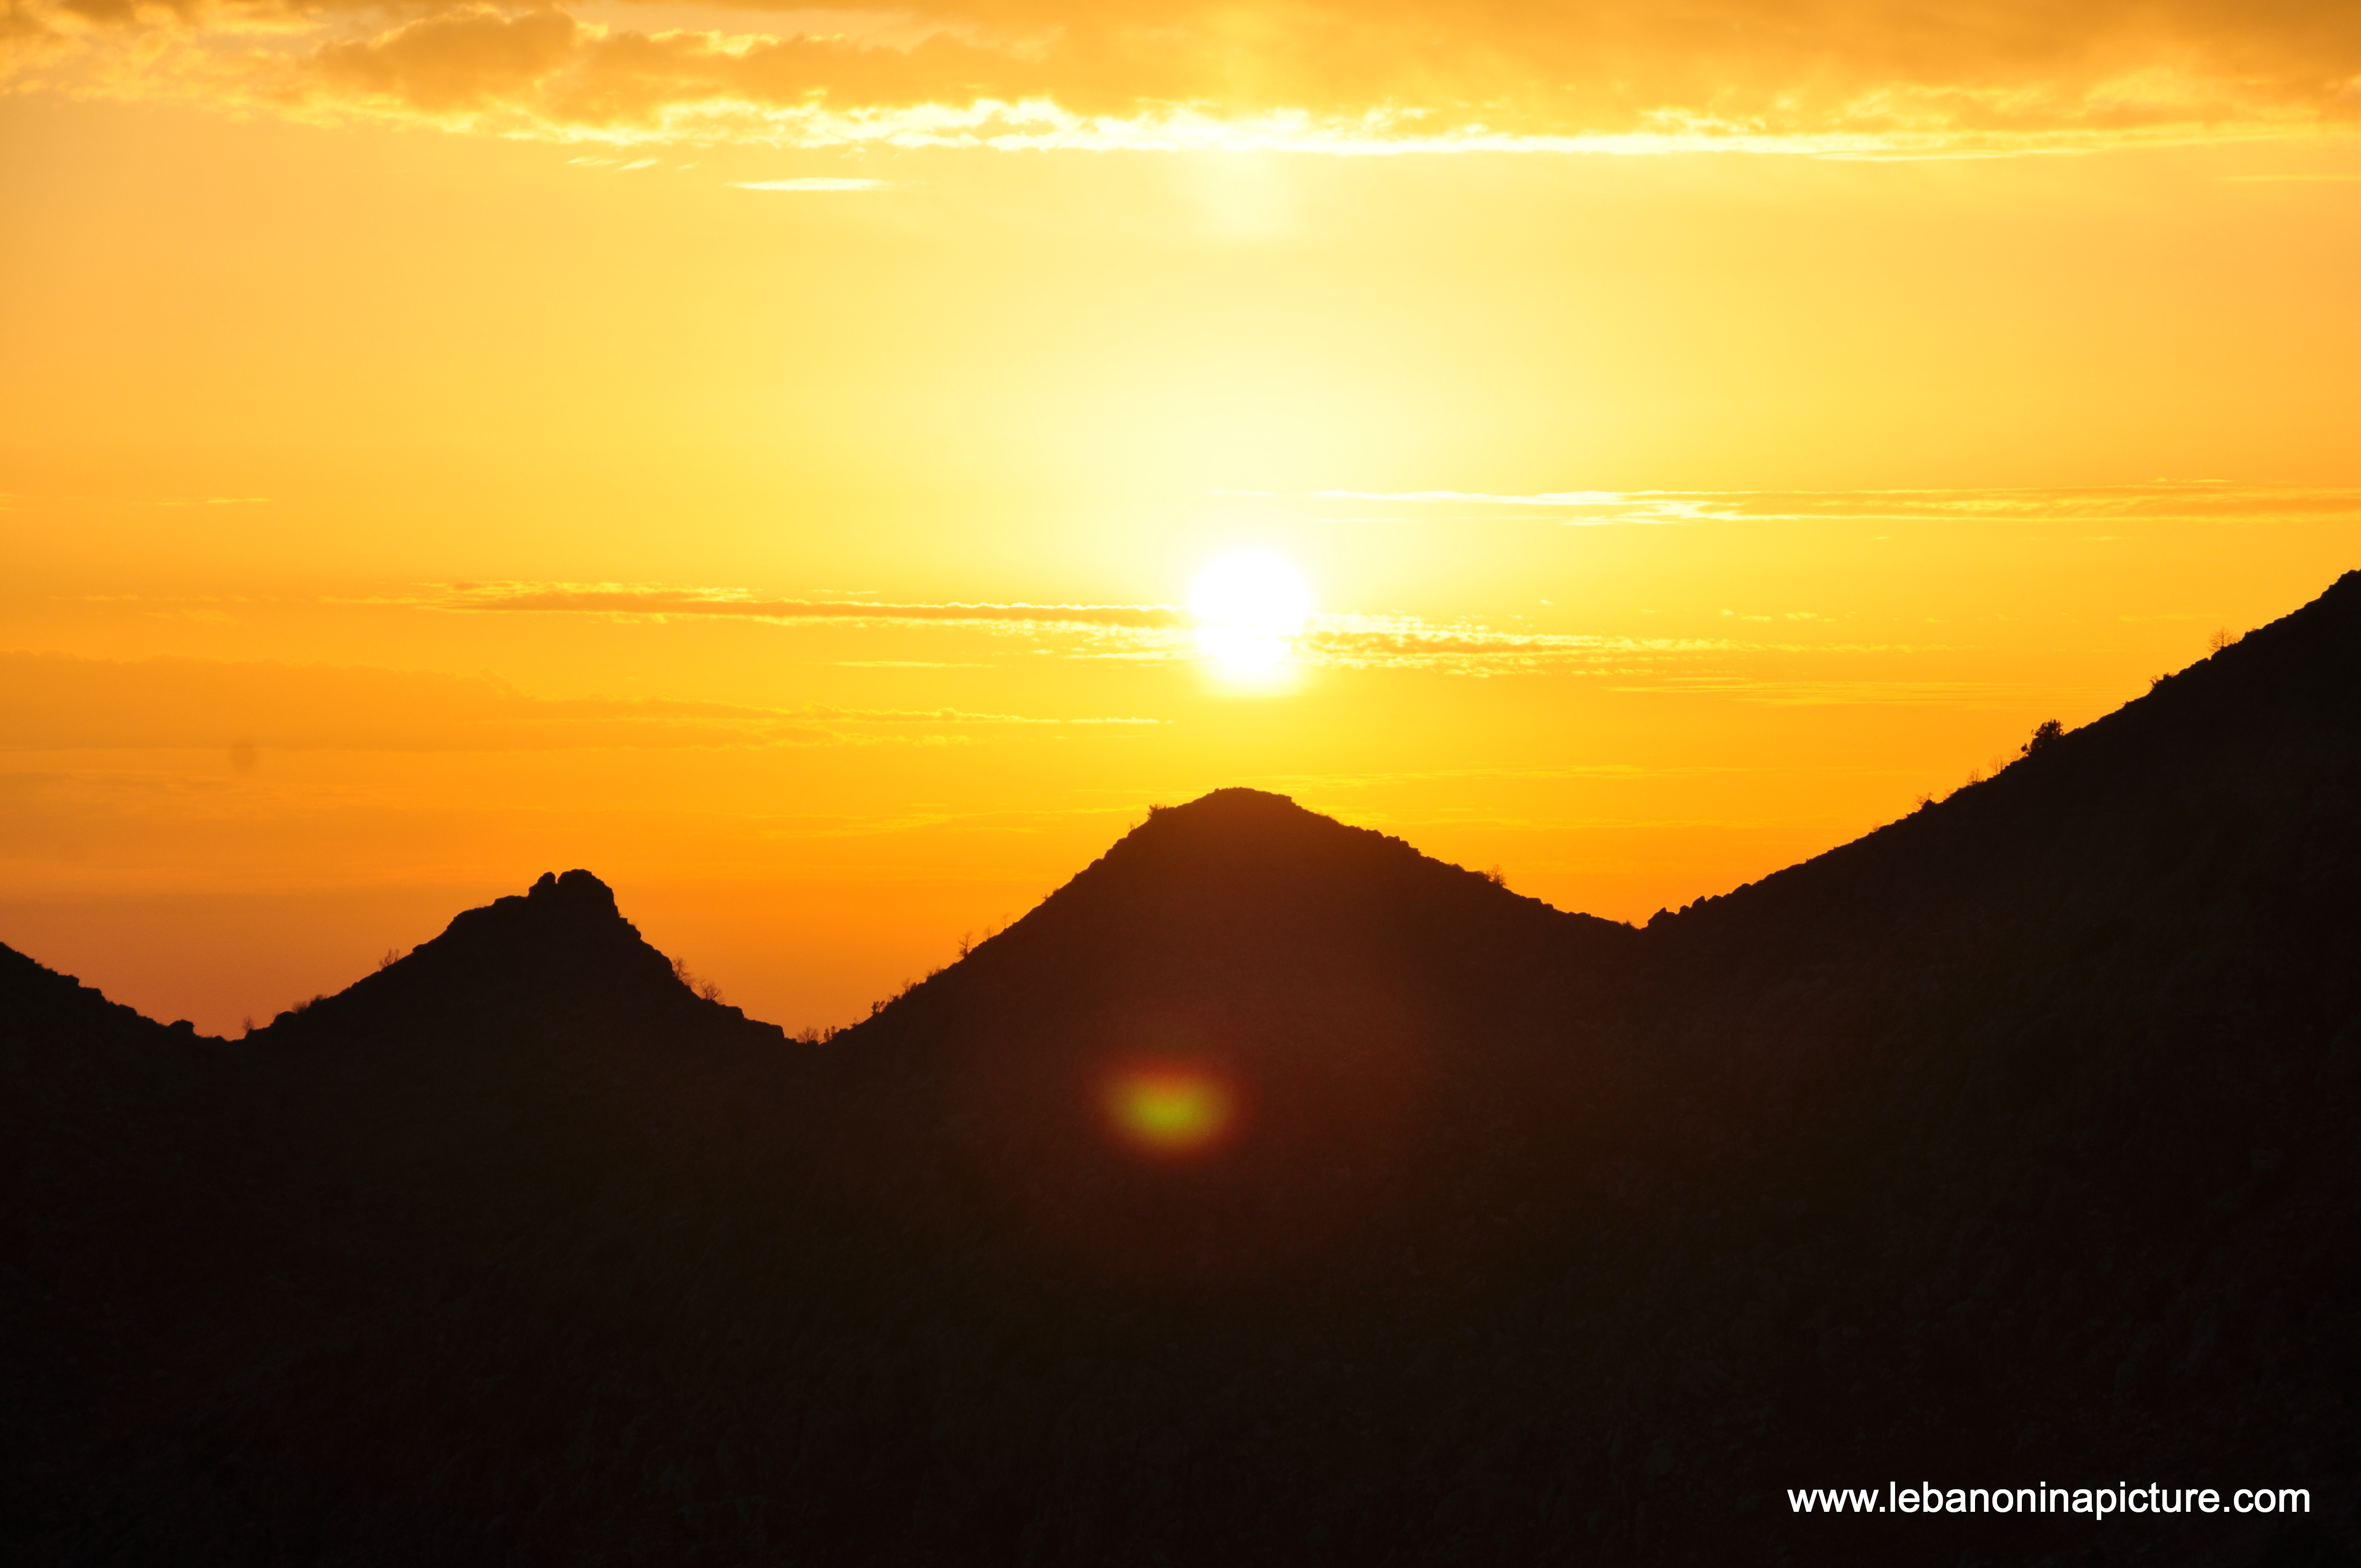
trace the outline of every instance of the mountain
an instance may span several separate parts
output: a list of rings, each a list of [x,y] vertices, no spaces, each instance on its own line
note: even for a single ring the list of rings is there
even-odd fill
[[[472,912],[404,959],[236,1042],[158,1026],[10,951],[0,968],[0,1542],[21,1563],[774,1562],[959,1563],[1970,1563],[2306,1564],[2356,1557],[2361,972],[2361,575],[1997,775],[1825,856],[1636,928],[1559,912],[1388,839],[1243,789],[1159,810],[1023,920],[827,1043],[798,1041],[692,993],[585,871]],[[2306,1487],[2301,1515],[1798,1517],[1789,1488],[1952,1486]]]

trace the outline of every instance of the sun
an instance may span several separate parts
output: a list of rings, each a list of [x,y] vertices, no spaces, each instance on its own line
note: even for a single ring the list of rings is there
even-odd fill
[[[1311,597],[1303,579],[1287,561],[1263,551],[1242,551],[1220,557],[1198,577],[1189,606],[1198,620],[1198,641],[1203,652],[1225,672],[1244,675],[1268,674],[1281,667],[1310,617]]]

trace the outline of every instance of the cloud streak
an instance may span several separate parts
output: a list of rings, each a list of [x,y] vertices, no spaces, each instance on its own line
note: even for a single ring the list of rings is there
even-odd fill
[[[736,189],[770,192],[864,192],[895,188],[899,182],[873,179],[818,177],[806,177],[784,180],[732,182]]]
[[[1005,603],[883,603],[857,600],[813,600],[758,598],[735,590],[714,588],[668,588],[626,585],[512,584],[455,584],[443,590],[399,601],[449,611],[588,614],[635,619],[715,617],[785,622],[812,620],[893,622],[956,622],[1016,629],[1046,626],[1167,630],[1194,624],[1186,611],[1169,606]]]
[[[813,13],[748,4],[744,31],[664,27],[664,5],[648,4],[646,29],[589,23],[558,5],[511,6],[437,0],[390,11],[361,0],[16,0],[0,28],[0,66],[19,82],[131,97],[170,97],[318,119],[368,117],[560,139],[1093,148],[1271,147],[1343,152],[1502,148],[1605,151],[1711,148],[1872,155],[2012,150],[2287,133],[2361,121],[2361,9],[2338,0],[1704,0],[1675,7],[1651,0],[1475,0],[1179,1],[960,0],[940,7],[851,4],[827,13],[830,27],[867,16],[867,30],[815,32]]]
[[[780,626],[921,627],[1026,640],[1036,649],[1069,658],[1167,663],[1201,660],[1193,615],[1172,607],[1147,605],[928,604],[768,598],[729,589],[608,585],[508,584],[455,584],[421,593],[368,600],[438,612],[574,615],[652,623],[719,618]],[[1701,657],[1805,652],[1845,653],[1897,652],[1892,647],[1817,642],[1807,644],[1692,637],[1647,638],[1504,629],[1472,620],[1436,621],[1411,615],[1331,612],[1312,615],[1290,656],[1301,666],[1334,669],[1422,669],[1477,675],[1552,669],[1635,675]]]
[[[1873,523],[1930,521],[2048,523],[2267,521],[2361,516],[2361,489],[2159,482],[2140,485],[2057,488],[1794,491],[1566,491],[1511,494],[1441,490],[1383,492],[1335,489],[1312,492],[1311,499],[1351,499],[1399,506],[1404,519],[1435,515],[1432,509],[1449,506],[1453,515],[1528,516],[1538,510],[1554,513],[1547,521],[1571,526],[1669,525],[1714,522],[1851,521]]]

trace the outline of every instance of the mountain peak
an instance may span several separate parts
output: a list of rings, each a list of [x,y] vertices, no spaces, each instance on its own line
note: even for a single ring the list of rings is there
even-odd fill
[[[577,868],[560,874],[545,872],[529,890],[527,898],[544,901],[552,910],[562,906],[593,916],[609,916],[620,918],[620,910],[611,889],[589,871]]]
[[[1179,821],[1308,819],[1316,821],[1328,820],[1295,803],[1290,796],[1246,786],[1224,786],[1178,806],[1151,806],[1151,818]]]
[[[1486,874],[1427,857],[1397,837],[1337,821],[1269,791],[1231,786],[1177,806],[1162,806],[1010,929],[885,1009],[877,1023],[887,1036],[911,1031],[945,1039],[1024,1038],[1027,1058],[1056,1055],[1038,999],[1058,998],[1085,1054],[1103,1039],[1108,1016],[1194,1020],[1188,1026],[1228,1040],[1237,1058],[1292,1054],[1314,1037],[1381,1035],[1411,1017],[1458,1020],[1453,1030],[1521,1008],[1530,990],[1518,973],[1552,974],[1564,955],[1632,938],[1629,929],[1511,893]],[[1337,1046],[1338,1071],[1349,1070],[1356,1047]]]
[[[416,954],[474,948],[497,949],[538,948],[554,944],[580,950],[642,951],[649,958],[662,959],[621,915],[612,889],[587,869],[574,869],[561,874],[544,872],[523,895],[506,895],[455,916],[441,937],[421,946]]]
[[[1496,892],[1475,873],[1426,858],[1400,839],[1311,811],[1283,795],[1235,785],[1215,790],[1180,806],[1150,806],[1148,817],[1049,901],[1043,908],[1098,922],[1116,908],[1159,907],[1167,917],[1232,927],[1269,918],[1281,905],[1335,904],[1361,906],[1416,895],[1406,884],[1465,881]]]
[[[427,1018],[502,1012],[540,1018],[672,1015],[705,1010],[742,1021],[741,1010],[697,997],[679,977],[671,959],[651,945],[621,913],[612,889],[587,869],[543,873],[522,895],[509,894],[455,916],[441,935],[345,991],[280,1015],[273,1027],[293,1024],[302,1034],[326,1024],[366,1030],[406,1026]],[[761,1025],[764,1034],[777,1035],[776,1025]]]

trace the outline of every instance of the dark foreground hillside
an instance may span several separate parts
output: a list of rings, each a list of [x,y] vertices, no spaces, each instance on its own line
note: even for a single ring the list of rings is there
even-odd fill
[[[691,993],[580,871],[468,914],[405,960],[239,1042],[166,1029],[0,948],[0,1552],[24,1563],[1520,1563],[1554,1562],[2321,1564],[2356,1561],[2361,1227],[2361,576],[1985,783],[1818,860],[1636,930],[1553,910],[1388,839],[1244,790],[1160,811],[1009,931],[827,1045],[800,1044]],[[1795,1518],[1789,1487],[2307,1487],[2302,1516]]]

